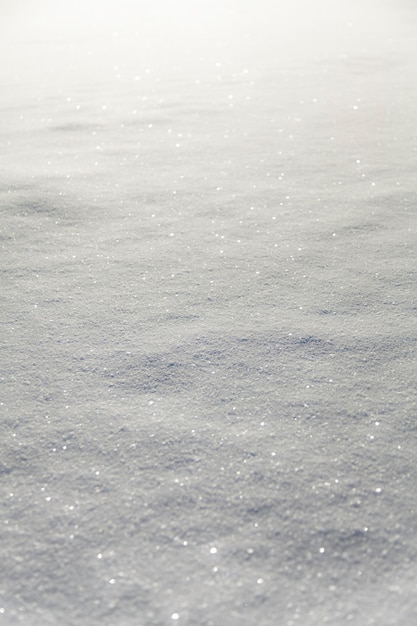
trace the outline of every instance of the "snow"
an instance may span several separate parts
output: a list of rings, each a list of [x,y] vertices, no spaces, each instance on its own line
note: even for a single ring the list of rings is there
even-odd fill
[[[2,374],[0,470],[2,492],[0,622],[7,625],[165,626],[174,622],[191,626],[414,625],[417,619],[416,432],[416,315],[415,292],[416,242],[416,8],[405,1],[327,2],[214,1],[204,6],[186,1],[54,3],[2,3],[0,90],[1,123]]]

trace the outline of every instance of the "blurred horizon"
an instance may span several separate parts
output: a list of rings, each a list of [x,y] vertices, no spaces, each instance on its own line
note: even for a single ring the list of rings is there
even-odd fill
[[[275,2],[271,0],[250,1],[216,0],[210,4],[183,0],[174,3],[169,0],[142,1],[116,0],[65,3],[48,0],[30,1],[21,0],[15,3],[2,2],[0,10],[3,57],[8,60],[0,67],[0,76],[9,83],[63,83],[70,74],[78,80],[95,80],[110,68],[122,69],[133,75],[143,69],[160,72],[164,75],[176,66],[196,73],[198,64],[202,62],[201,72],[210,74],[213,68],[229,66],[233,71],[269,66],[284,67],[308,63],[313,59],[344,57],[353,47],[363,54],[377,54],[381,33],[385,36],[390,13],[384,13],[385,2],[379,10],[380,23],[370,23],[367,16],[370,5],[356,2],[318,0],[314,4],[306,0]]]

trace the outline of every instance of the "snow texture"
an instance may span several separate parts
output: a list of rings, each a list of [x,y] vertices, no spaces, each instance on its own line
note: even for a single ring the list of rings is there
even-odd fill
[[[417,622],[416,301],[417,9],[413,2],[326,0],[190,2],[10,2],[1,3],[0,183],[2,274],[1,521],[0,626],[323,626],[414,626]]]

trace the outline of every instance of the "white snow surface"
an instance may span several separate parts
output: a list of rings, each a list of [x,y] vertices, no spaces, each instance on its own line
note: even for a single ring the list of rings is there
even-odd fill
[[[50,2],[5,0],[0,7],[0,160],[2,344],[0,468],[1,500],[0,539],[0,626],[323,626],[414,626],[417,622],[416,286],[417,58],[417,5],[405,0],[263,1]]]

